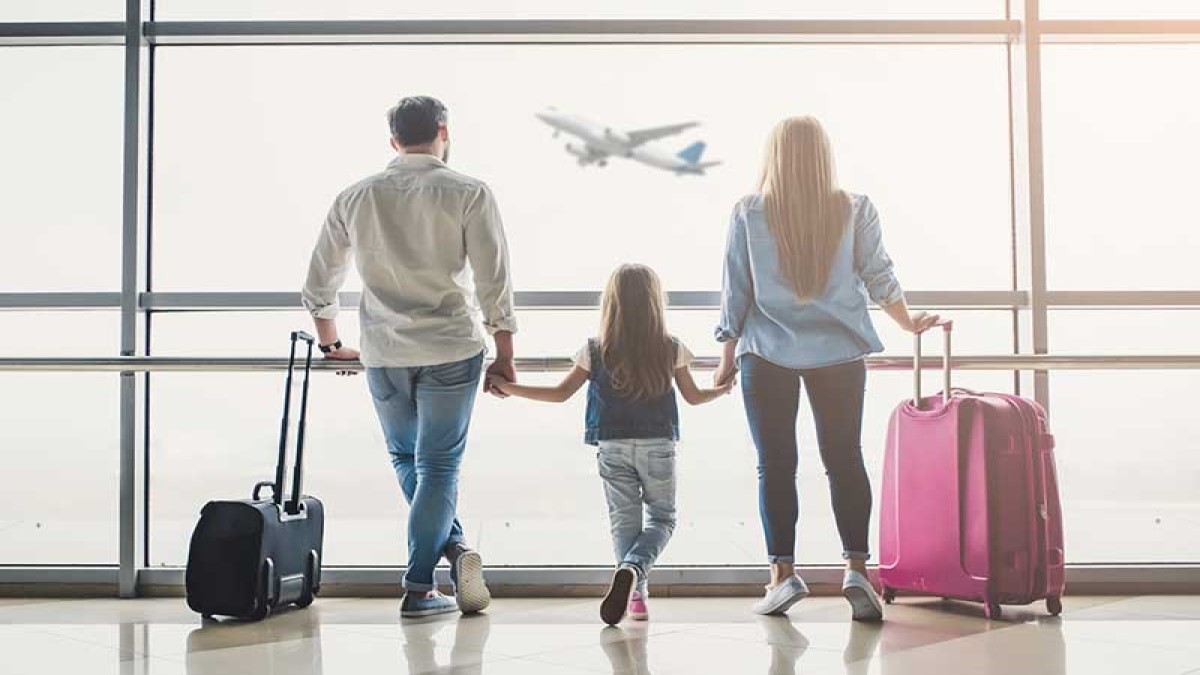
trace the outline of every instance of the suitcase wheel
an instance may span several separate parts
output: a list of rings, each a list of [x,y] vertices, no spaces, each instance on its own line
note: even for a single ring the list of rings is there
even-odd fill
[[[1046,599],[1046,607],[1048,612],[1053,616],[1059,616],[1062,611],[1062,603],[1060,598],[1056,596],[1051,596]]]
[[[270,615],[271,609],[269,603],[260,598],[256,603],[254,611],[249,615],[248,619],[252,621],[260,621],[266,618]]]
[[[887,587],[883,588],[882,598],[886,604],[891,604],[895,601],[896,593],[894,589]]]
[[[1001,605],[997,602],[992,602],[990,601],[985,604],[985,615],[990,620],[997,620],[1001,618],[1002,610]]]

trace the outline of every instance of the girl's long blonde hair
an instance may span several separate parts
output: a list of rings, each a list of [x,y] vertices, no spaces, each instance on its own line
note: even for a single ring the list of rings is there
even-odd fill
[[[614,388],[624,396],[634,400],[654,399],[670,391],[672,384],[674,353],[673,340],[666,330],[664,294],[659,278],[651,268],[638,264],[623,264],[612,273],[603,295],[599,350],[603,365],[609,370]]]
[[[830,140],[819,121],[811,116],[786,118],[776,126],[768,139],[759,186],[764,202],[766,219],[777,246],[780,271],[801,301],[809,301],[823,293],[828,282],[836,251],[840,244],[849,219],[849,199],[838,186]]]

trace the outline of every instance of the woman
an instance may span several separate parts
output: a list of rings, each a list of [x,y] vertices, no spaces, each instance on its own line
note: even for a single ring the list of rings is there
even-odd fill
[[[830,142],[820,123],[812,117],[790,118],[777,125],[768,141],[758,193],[742,198],[732,214],[725,258],[721,318],[716,333],[725,346],[714,382],[719,386],[729,383],[740,368],[747,418],[758,453],[759,504],[772,576],[764,598],[753,607],[758,614],[781,614],[809,593],[794,567],[795,530],[798,516],[796,420],[802,381],[808,389],[822,459],[830,483],[832,502],[846,565],[842,594],[851,602],[854,620],[881,620],[883,606],[866,576],[871,490],[861,453],[861,424],[866,370],[864,356],[883,350],[868,313],[868,299],[880,305],[891,318],[908,331],[921,332],[937,321],[937,316],[910,312],[882,242],[878,215],[868,197],[845,192],[837,185]]]

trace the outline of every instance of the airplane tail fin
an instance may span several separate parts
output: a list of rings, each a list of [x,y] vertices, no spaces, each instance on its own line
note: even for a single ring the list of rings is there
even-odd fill
[[[706,148],[706,143],[702,141],[697,141],[677,153],[677,157],[690,164],[697,164],[701,159]]]

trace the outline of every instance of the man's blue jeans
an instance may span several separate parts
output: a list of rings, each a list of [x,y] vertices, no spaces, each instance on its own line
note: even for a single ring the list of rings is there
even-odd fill
[[[406,589],[417,592],[434,590],[434,570],[448,544],[465,540],[456,512],[459,468],[465,448],[470,419],[480,380],[484,356],[482,352],[477,356],[461,361],[431,366],[396,368],[368,368],[367,381],[386,440],[393,466],[410,509],[408,523],[408,568],[403,582]]]

